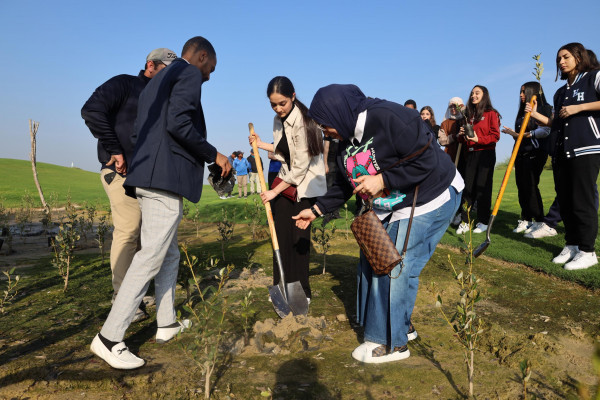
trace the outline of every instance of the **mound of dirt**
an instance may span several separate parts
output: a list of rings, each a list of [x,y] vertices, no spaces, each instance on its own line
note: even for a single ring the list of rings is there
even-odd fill
[[[295,316],[291,314],[282,319],[277,321],[269,318],[264,321],[257,321],[253,328],[255,335],[246,351],[269,354],[287,354],[305,351],[311,351],[318,350],[325,337],[323,332],[327,326],[325,317]]]

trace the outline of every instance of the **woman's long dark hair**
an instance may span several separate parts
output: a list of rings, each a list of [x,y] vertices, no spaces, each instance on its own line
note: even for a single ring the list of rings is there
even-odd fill
[[[420,111],[421,114],[423,110],[426,110],[430,112],[430,117],[429,122],[432,127],[436,125],[436,122],[433,109],[429,106],[424,106]]]
[[[540,83],[533,81],[527,82],[522,85],[525,96],[525,102],[519,101],[519,107],[515,122],[515,132],[519,130],[521,121],[523,120],[525,112],[525,105],[530,102],[533,95],[537,95],[537,111],[547,117],[551,117],[552,108],[548,103]],[[527,126],[527,130],[531,130],[535,129],[537,125],[534,119],[530,118]]]
[[[316,123],[307,115],[309,109],[295,96],[294,104],[300,111],[302,115],[308,144],[308,152],[311,157],[317,156],[323,153],[324,149],[323,141],[321,132],[317,127]],[[294,97],[295,91],[294,87],[290,79],[284,76],[277,76],[270,81],[267,88],[267,97],[274,93],[280,94],[290,99]]]
[[[502,118],[500,114],[492,105],[488,90],[485,86],[479,85],[475,85],[471,91],[469,95],[469,99],[467,103],[466,109],[468,118],[473,118],[474,122],[480,121],[482,119],[484,112],[489,111],[494,111],[498,114],[499,118]],[[472,104],[472,98],[471,94],[475,88],[479,88],[482,90],[483,94],[481,101],[477,104]]]
[[[556,62],[557,76],[556,74],[555,82],[558,78],[560,73],[560,80],[565,80],[569,77],[560,71],[559,64],[559,58],[558,54],[563,50],[567,51],[575,58],[576,62],[576,69],[578,73],[587,72],[593,69],[589,57],[588,53],[584,46],[580,43],[575,42],[573,43],[569,43],[563,46],[557,51]]]

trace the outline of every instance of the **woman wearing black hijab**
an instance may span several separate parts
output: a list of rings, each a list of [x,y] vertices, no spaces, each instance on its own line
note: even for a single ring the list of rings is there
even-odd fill
[[[385,100],[367,98],[356,85],[330,85],[319,90],[312,101],[308,115],[315,120],[325,135],[341,140],[336,162],[341,172],[324,196],[318,197],[314,206],[293,217],[300,228],[305,228],[317,216],[337,209],[355,193],[373,201],[373,207],[399,251],[403,247],[416,188],[419,187],[405,260],[396,266],[389,276],[374,274],[362,251],[358,267],[357,320],[365,329],[365,342],[357,347],[352,354],[355,359],[368,363],[382,363],[404,359],[410,355],[406,342],[418,337],[410,321],[417,293],[419,276],[447,228],[459,205],[464,184],[453,163],[439,147],[429,124],[421,120],[418,112]],[[397,162],[409,156],[407,162]]]

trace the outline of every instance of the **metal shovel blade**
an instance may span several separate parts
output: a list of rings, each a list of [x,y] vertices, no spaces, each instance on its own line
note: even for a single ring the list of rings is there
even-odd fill
[[[290,307],[287,302],[283,293],[282,292],[280,285],[274,285],[269,287],[269,292],[272,303],[274,308],[276,312],[280,318],[285,318],[291,311]]]
[[[308,302],[304,290],[298,281],[289,283],[285,282],[285,277],[282,265],[281,257],[279,249],[274,251],[276,260],[280,274],[280,281],[278,285],[271,286],[269,290],[274,308],[278,315],[283,318],[291,312],[295,315],[306,315],[308,312]]]
[[[291,283],[287,283],[286,285],[288,304],[292,311],[294,315],[307,315],[309,306],[307,298],[303,288],[299,282],[293,282]]]
[[[495,219],[495,215],[493,214],[492,214],[489,220],[486,235],[486,240],[476,248],[473,252],[473,257],[477,258],[478,257],[488,248],[491,242],[490,233]]]

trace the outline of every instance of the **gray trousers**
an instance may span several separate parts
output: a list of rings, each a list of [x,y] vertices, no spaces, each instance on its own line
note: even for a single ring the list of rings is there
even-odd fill
[[[151,280],[155,279],[155,293],[157,308],[157,323],[158,327],[170,325],[176,321],[176,316],[174,307],[175,291],[180,256],[177,239],[177,230],[182,217],[183,202],[181,197],[171,192],[153,189],[136,188],[136,193],[142,213],[141,240],[141,248],[135,255],[122,283],[109,314],[100,333],[110,341],[121,342],[143,298],[147,291]]]

